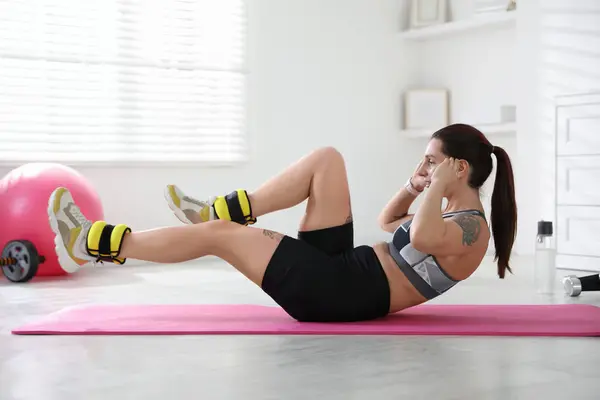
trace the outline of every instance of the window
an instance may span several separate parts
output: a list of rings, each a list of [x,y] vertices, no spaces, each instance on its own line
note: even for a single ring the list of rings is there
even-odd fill
[[[242,159],[245,147],[244,133],[245,101],[245,12],[243,0],[0,0],[0,160],[20,162],[153,162],[228,162]]]

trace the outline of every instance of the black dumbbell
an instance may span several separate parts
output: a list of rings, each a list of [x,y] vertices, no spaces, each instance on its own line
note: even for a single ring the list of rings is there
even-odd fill
[[[586,276],[578,277],[574,275],[570,275],[563,278],[563,286],[566,294],[572,297],[578,297],[582,292],[589,291],[600,291],[600,274],[595,274]]]

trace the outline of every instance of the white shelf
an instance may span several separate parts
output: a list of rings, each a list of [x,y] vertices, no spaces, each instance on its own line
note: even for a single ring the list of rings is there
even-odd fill
[[[508,26],[515,23],[516,19],[516,11],[507,11],[503,12],[492,12],[485,14],[478,15],[470,19],[456,21],[415,29],[407,30],[399,34],[403,39],[417,40],[425,40],[429,38],[433,38],[466,31],[494,27]]]
[[[499,135],[508,136],[514,135],[516,132],[516,123],[504,123],[500,124],[486,124],[472,125],[481,131],[484,135],[489,136]],[[433,134],[436,129],[409,129],[407,130],[401,130],[401,134],[406,137],[411,138],[424,138],[429,137]]]

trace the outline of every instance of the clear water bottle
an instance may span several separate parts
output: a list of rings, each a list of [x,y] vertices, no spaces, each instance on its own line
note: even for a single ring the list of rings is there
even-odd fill
[[[538,230],[536,238],[534,274],[534,279],[537,293],[544,294],[550,294],[554,292],[556,282],[556,248],[553,233],[553,226],[551,221],[538,221]]]

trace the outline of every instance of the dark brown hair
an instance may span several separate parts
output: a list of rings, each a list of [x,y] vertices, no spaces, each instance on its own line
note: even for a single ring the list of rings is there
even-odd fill
[[[514,176],[510,158],[504,149],[492,145],[481,131],[471,126],[464,124],[453,124],[438,130],[432,135],[432,139],[439,139],[442,143],[442,151],[446,156],[467,161],[470,165],[470,174],[468,183],[472,188],[479,189],[485,182],[493,170],[492,153],[497,159],[496,175],[491,202],[491,225],[495,248],[495,258],[498,268],[498,277],[504,278],[506,269],[512,273],[509,263],[510,256],[516,235],[517,225],[517,209],[515,201]]]

